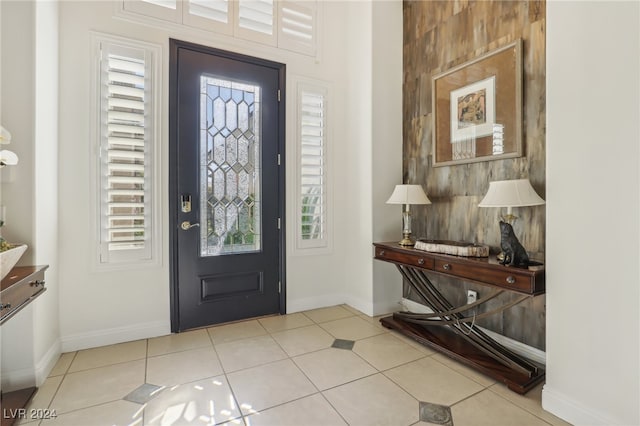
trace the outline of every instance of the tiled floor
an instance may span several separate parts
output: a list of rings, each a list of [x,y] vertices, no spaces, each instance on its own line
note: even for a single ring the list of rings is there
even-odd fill
[[[29,408],[49,411],[34,411],[41,414],[56,413],[55,419],[39,420],[41,425],[85,426],[96,425],[296,425],[430,425],[419,420],[422,402],[441,405],[452,419],[440,418],[440,424],[471,425],[562,425],[567,424],[541,409],[541,385],[522,397],[502,385],[416,343],[382,327],[376,319],[368,317],[347,306],[342,305],[283,316],[257,319],[151,339],[63,354],[50,376],[37,393]]]

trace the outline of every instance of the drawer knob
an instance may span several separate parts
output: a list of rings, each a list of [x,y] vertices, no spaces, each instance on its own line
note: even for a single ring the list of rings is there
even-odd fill
[[[0,304],[0,310],[7,309],[11,308],[11,304],[9,303],[5,304]]]
[[[446,263],[443,265],[443,269],[448,270],[450,270],[451,269],[451,265],[447,263]]]
[[[30,284],[32,287],[36,287],[40,286],[44,287],[45,283],[45,281],[43,280],[37,280],[30,282]]]
[[[380,250],[379,252],[379,256],[384,256],[385,254],[385,250]]]
[[[509,284],[514,284],[516,281],[515,277],[511,276],[509,276],[506,278],[506,282]]]
[[[421,265],[423,265],[425,262],[423,258],[419,258],[418,260],[418,264]]]

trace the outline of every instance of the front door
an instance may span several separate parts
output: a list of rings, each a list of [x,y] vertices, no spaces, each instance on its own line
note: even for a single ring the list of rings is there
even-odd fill
[[[178,41],[170,40],[170,185],[172,300],[172,332],[258,316],[284,312],[284,163],[284,100],[284,65]]]

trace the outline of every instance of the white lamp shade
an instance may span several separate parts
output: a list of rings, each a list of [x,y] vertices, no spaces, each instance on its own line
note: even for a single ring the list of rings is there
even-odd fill
[[[516,180],[512,180],[496,181],[490,182],[488,192],[478,206],[481,207],[518,207],[540,205],[545,204],[545,201],[536,193],[528,179],[520,179]]]
[[[402,185],[396,185],[395,189],[386,203],[389,204],[415,204],[413,205],[422,204],[422,205],[431,204],[431,202],[420,185],[410,185],[404,184]]]
[[[1,150],[0,153],[0,163],[3,165],[14,165],[18,164],[18,157],[14,152],[7,150]]]

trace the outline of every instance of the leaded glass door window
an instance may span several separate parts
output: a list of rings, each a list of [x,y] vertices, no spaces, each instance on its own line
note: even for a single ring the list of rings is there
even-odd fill
[[[261,250],[261,199],[260,164],[260,87],[204,75],[200,79],[200,152],[201,156],[200,173],[200,246],[201,256],[211,256]]]

